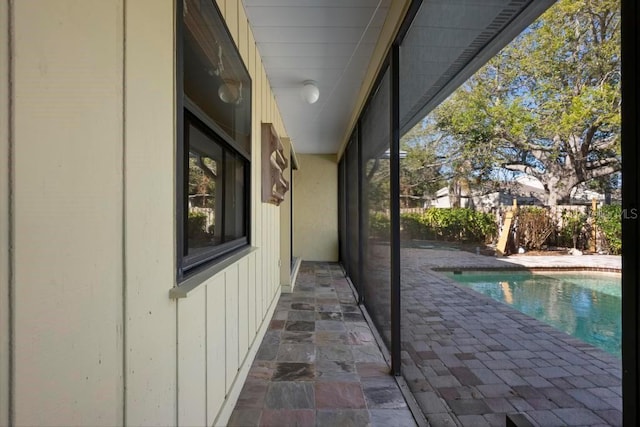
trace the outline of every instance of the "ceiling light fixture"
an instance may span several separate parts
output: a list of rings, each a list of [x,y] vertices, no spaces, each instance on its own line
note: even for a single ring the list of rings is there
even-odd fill
[[[240,104],[242,100],[242,83],[231,79],[223,79],[223,83],[219,86],[218,91],[218,95],[221,100],[226,103],[233,104]]]
[[[303,83],[303,85],[301,93],[304,100],[309,104],[314,104],[319,98],[319,90],[315,81],[308,80]]]

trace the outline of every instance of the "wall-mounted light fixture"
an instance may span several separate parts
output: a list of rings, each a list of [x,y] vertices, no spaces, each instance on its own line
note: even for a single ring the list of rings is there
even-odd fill
[[[308,104],[312,104],[316,102],[319,98],[319,90],[315,82],[311,80],[308,80],[303,83],[303,86],[301,91],[302,97]]]

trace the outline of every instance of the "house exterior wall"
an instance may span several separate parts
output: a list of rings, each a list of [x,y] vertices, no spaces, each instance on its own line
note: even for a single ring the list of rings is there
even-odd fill
[[[0,425],[9,425],[9,387],[10,369],[9,365],[10,325],[9,288],[10,265],[9,258],[9,232],[10,228],[9,209],[10,204],[9,169],[9,75],[9,42],[9,13],[8,2],[0,0],[0,37],[3,41],[0,45]]]
[[[183,298],[172,299],[169,292],[176,284],[175,168],[176,124],[175,2],[171,0],[63,0],[0,2],[0,33],[12,35],[0,48],[0,399],[0,424],[26,425],[224,425],[230,415],[280,294],[280,208],[260,202],[260,123],[272,122],[280,136],[287,136],[240,0],[218,1],[252,81],[251,252],[206,279]],[[13,81],[9,87],[9,69],[13,69]]]
[[[175,189],[175,99],[174,6],[172,1],[126,1],[125,20],[126,54],[124,62],[124,82],[125,86],[124,169],[123,181],[125,190],[124,217],[124,253],[125,267],[122,289],[124,295],[125,325],[124,357],[125,369],[124,423],[128,425],[150,425],[170,422],[175,424],[177,419],[177,382],[181,374],[177,371],[176,340],[178,324],[176,302],[167,298],[167,292],[175,283]]]
[[[123,234],[123,122],[122,107],[123,21],[122,2],[53,0],[45,2],[25,1],[12,2],[13,84],[12,108],[13,144],[12,172],[13,282],[13,422],[17,425],[64,425],[117,424],[122,422],[123,400],[123,324],[122,320]]]
[[[338,206],[337,179],[338,173],[335,155],[323,155],[297,154],[301,169],[297,172],[294,184],[294,247],[297,255],[301,256],[303,260],[316,261],[338,261]]]

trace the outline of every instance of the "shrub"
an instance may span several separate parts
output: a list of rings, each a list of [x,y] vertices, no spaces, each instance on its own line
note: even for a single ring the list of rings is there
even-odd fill
[[[494,240],[498,233],[498,229],[494,215],[475,211],[471,211],[469,220],[471,225],[467,228],[469,231],[473,241],[484,242],[490,242]]]
[[[516,239],[516,244],[530,250],[540,250],[544,244],[556,228],[555,223],[548,213],[546,209],[538,207],[523,207],[519,209],[517,220]]]
[[[384,238],[389,238],[390,232],[390,220],[388,216],[384,213],[380,212],[371,212],[369,219],[369,228],[371,237]]]
[[[452,241],[479,242],[490,242],[497,234],[497,227],[493,215],[475,211],[468,208],[428,208],[423,214],[415,213],[406,213],[400,215],[401,228],[411,239],[440,239]],[[369,222],[370,233],[374,237],[388,237],[390,230],[390,220],[384,213],[375,212],[370,215]]]
[[[423,215],[418,213],[406,213],[400,215],[401,226],[402,230],[407,234],[409,238],[416,239],[425,239],[429,238],[429,230],[424,223],[423,219]]]
[[[436,239],[440,236],[444,236],[445,232],[445,227],[447,222],[445,219],[445,210],[449,209],[430,208],[424,211],[423,218],[423,224],[429,229],[432,234]]]
[[[577,211],[567,210],[565,209],[562,213],[562,225],[559,231],[560,244],[564,246],[570,246],[574,248],[584,248],[588,237],[584,236],[587,232],[587,215]]]
[[[206,238],[206,232],[205,227],[207,218],[205,214],[201,212],[189,212],[188,216],[187,229],[187,234],[189,239],[200,240]]]
[[[605,205],[600,208],[596,217],[596,224],[601,233],[604,238],[604,249],[613,254],[621,254],[622,246],[621,236],[622,232],[621,225],[621,220],[622,210],[621,206],[615,205]]]
[[[425,234],[443,238],[445,240],[463,241],[472,242],[488,242],[494,239],[497,234],[497,226],[495,222],[494,217],[490,214],[478,212],[468,208],[428,208],[422,217],[422,223],[427,230]]]

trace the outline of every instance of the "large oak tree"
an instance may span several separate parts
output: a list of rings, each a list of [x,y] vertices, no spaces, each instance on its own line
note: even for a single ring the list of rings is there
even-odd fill
[[[536,178],[544,185],[547,204],[554,205],[568,200],[572,189],[579,184],[601,180],[621,170],[620,143],[620,6],[618,0],[560,0],[470,79],[433,112],[437,127],[456,148],[450,151],[472,163],[472,169],[486,176],[488,170],[504,169],[527,174]]]

